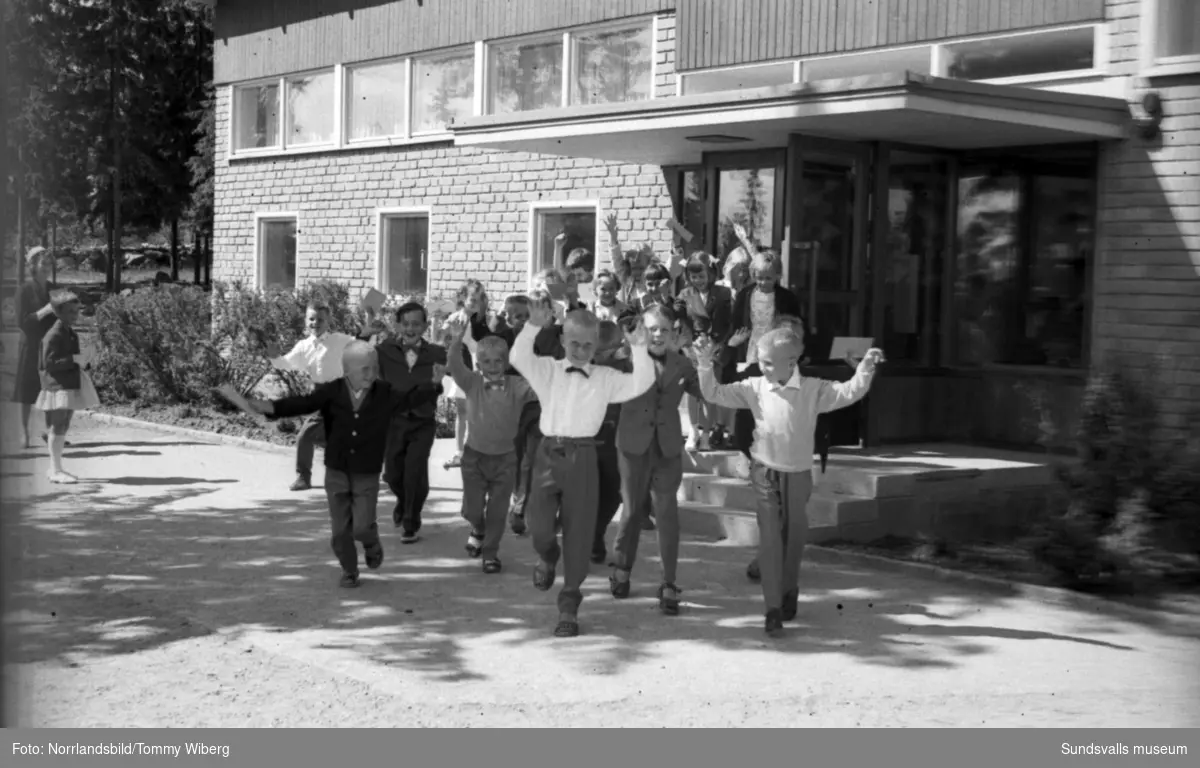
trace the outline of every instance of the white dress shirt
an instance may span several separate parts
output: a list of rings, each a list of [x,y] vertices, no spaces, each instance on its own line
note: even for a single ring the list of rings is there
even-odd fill
[[[344,333],[328,332],[318,337],[309,336],[297,343],[293,349],[284,356],[270,360],[276,369],[307,373],[315,385],[327,383],[343,377],[342,357],[345,349],[355,338]]]
[[[623,373],[607,367],[590,364],[582,368],[582,373],[568,370],[575,368],[569,361],[537,356],[534,351],[534,341],[541,328],[528,322],[515,340],[510,355],[510,363],[529,383],[541,403],[540,428],[544,436],[568,438],[594,438],[601,428],[609,405],[629,401],[641,395],[654,385],[656,377],[654,365],[645,346],[634,346],[632,355],[633,373]]]
[[[784,385],[775,384],[760,376],[725,385],[717,384],[711,364],[698,367],[700,387],[705,400],[715,405],[737,409],[750,409],[755,419],[755,429],[750,454],[753,459],[766,467],[782,472],[811,471],[814,451],[816,421],[819,414],[845,408],[867,395],[875,373],[860,364],[853,378],[843,383],[802,376],[798,368]]]

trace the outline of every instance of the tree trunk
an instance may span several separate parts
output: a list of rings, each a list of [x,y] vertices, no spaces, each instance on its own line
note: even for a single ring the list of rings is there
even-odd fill
[[[56,246],[57,238],[57,214],[51,219],[51,229],[50,246],[52,266],[52,281],[57,284],[57,250]]]
[[[110,191],[106,215],[107,262],[105,271],[106,275],[105,280],[106,290],[113,291],[112,277],[113,278],[112,264],[114,252],[113,236],[114,230],[114,226],[112,200],[111,177],[110,180]]]
[[[171,278],[173,282],[178,281],[179,275],[179,222],[178,217],[172,218],[170,259],[171,269]]]
[[[194,285],[200,285],[202,281],[202,259],[203,253],[201,247],[201,238],[199,230],[197,228],[193,233],[194,237],[193,252],[193,259]]]
[[[213,257],[212,246],[212,238],[211,234],[207,234],[204,239],[205,280],[204,281],[205,288],[211,288],[212,255]]]
[[[113,66],[110,84],[113,109],[111,125],[112,145],[113,255],[112,262],[113,290],[118,293],[121,289],[123,265],[121,209],[122,208],[121,171],[122,157],[121,146],[122,140],[120,115],[121,111],[122,80],[120,61],[120,47],[118,36],[120,25],[117,15],[117,0],[113,0],[112,8],[113,18],[113,37],[111,44]]]
[[[17,235],[17,251],[16,258],[17,264],[18,286],[24,285],[25,279],[25,244],[26,240],[25,213],[25,195],[23,149],[18,147],[18,163],[16,171]]]

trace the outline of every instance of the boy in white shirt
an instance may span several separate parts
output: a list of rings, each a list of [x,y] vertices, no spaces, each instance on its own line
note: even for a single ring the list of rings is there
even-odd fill
[[[595,436],[600,432],[609,404],[628,401],[642,394],[655,383],[655,369],[649,355],[644,329],[640,328],[628,337],[632,346],[632,374],[592,364],[599,337],[599,323],[590,311],[578,310],[568,313],[562,331],[563,360],[536,355],[533,344],[542,328],[553,323],[553,309],[544,299],[537,302],[525,327],[517,338],[510,355],[511,364],[529,382],[541,404],[540,430],[543,436],[537,450],[529,492],[528,525],[540,561],[533,574],[534,586],[545,592],[553,586],[560,554],[564,568],[564,585],[558,597],[559,620],[554,632],[556,637],[573,637],[579,635],[578,609],[582,599],[581,586],[588,573],[598,510],[598,460]],[[561,549],[555,529],[557,519],[561,517],[563,539]]]
[[[751,453],[751,480],[757,495],[757,518],[760,536],[759,562],[765,605],[765,630],[771,637],[780,635],[784,622],[795,618],[798,605],[798,583],[802,556],[808,533],[807,504],[812,491],[812,462],[817,415],[849,406],[867,395],[878,363],[883,361],[882,350],[869,349],[850,382],[838,383],[801,376],[797,364],[804,351],[803,338],[789,327],[768,331],[757,342],[757,359],[763,375],[720,386],[713,375],[712,342],[704,336],[694,342],[701,390],[705,399],[720,406],[752,410],[756,425]]]

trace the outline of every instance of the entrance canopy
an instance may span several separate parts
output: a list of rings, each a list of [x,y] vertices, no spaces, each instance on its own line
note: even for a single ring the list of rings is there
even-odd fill
[[[1126,137],[1130,118],[1127,104],[1121,99],[1046,91],[1018,86],[983,84],[904,72],[746,90],[470,118],[453,126],[457,145],[658,165],[686,165],[700,162],[704,152],[786,147],[789,133],[798,133],[854,141],[887,141],[953,149],[973,149],[1118,139]]]

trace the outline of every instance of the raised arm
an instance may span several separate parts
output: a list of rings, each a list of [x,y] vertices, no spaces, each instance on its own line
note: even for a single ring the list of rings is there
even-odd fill
[[[623,254],[618,235],[616,213],[606,216],[605,225],[609,235],[611,264],[613,273],[618,277],[622,284],[626,283],[630,276]]]
[[[282,355],[278,346],[272,343],[267,346],[266,354],[272,366],[279,370],[304,372],[306,369],[303,351],[304,339],[295,345],[286,355]]]
[[[656,373],[653,361],[649,355],[648,341],[644,327],[639,326],[634,332],[624,332],[631,348],[632,372],[626,373],[610,368],[596,368],[597,372],[603,371],[608,404],[628,402],[646,392],[655,383]]]
[[[549,389],[552,379],[555,362],[550,358],[536,356],[534,349],[534,342],[542,328],[541,324],[551,322],[549,308],[542,305],[534,307],[530,318],[514,342],[510,354],[510,363],[526,380],[540,396]]]
[[[332,398],[338,387],[343,386],[342,381],[338,380],[317,386],[310,394],[284,398],[273,401],[251,401],[263,414],[275,419],[306,415],[321,411]]]
[[[449,346],[447,350],[448,368],[452,378],[464,394],[468,394],[475,383],[475,377],[472,371],[467,366],[462,356],[463,337],[469,325],[463,321],[452,321],[449,326]]]
[[[744,226],[735,222],[733,225],[733,230],[739,242],[746,251],[751,260],[759,253]]]
[[[704,337],[698,337],[693,344],[696,353],[698,382],[703,399],[715,405],[737,409],[751,408],[757,397],[752,381],[743,381],[722,385],[717,383],[713,369],[713,357],[716,349],[711,340]]]
[[[862,399],[868,392],[872,383],[877,363],[882,360],[882,352],[877,349],[871,349],[857,367],[855,375],[848,382],[840,383],[822,380],[817,402],[819,414],[844,408]]]

